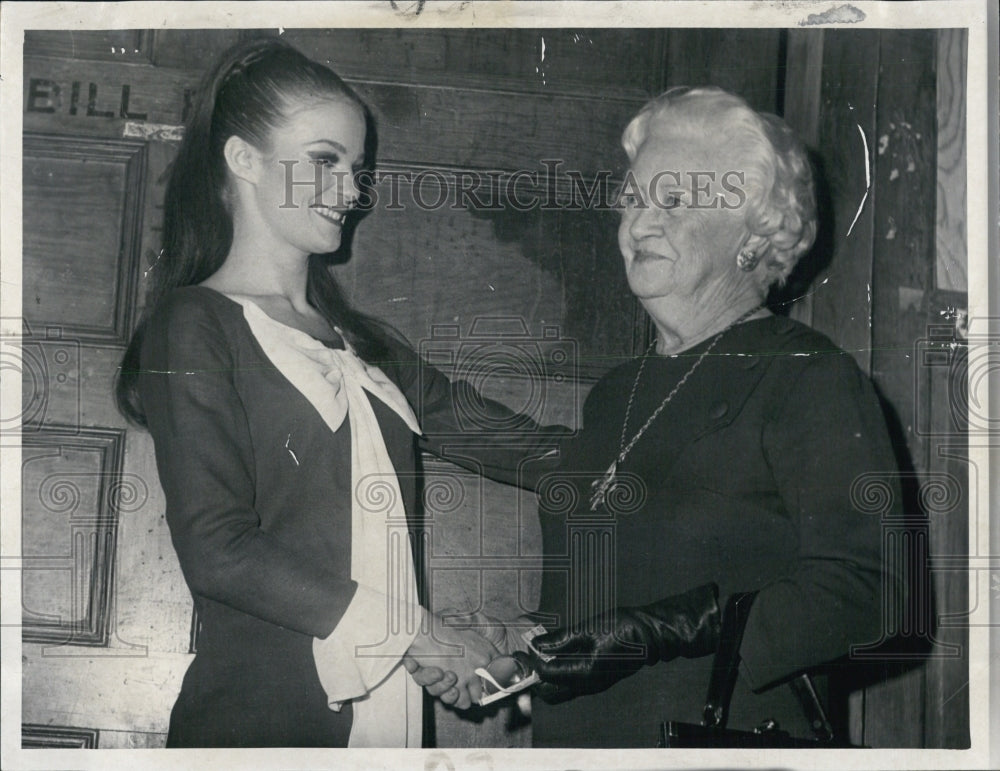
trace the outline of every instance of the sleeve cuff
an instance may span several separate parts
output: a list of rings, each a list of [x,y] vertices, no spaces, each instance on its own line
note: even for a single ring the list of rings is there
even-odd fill
[[[425,623],[426,610],[418,604],[409,603],[360,584],[346,612],[329,637],[313,639],[313,656],[319,680],[327,695],[329,706],[338,712],[342,702],[363,696],[375,688],[395,669]]]

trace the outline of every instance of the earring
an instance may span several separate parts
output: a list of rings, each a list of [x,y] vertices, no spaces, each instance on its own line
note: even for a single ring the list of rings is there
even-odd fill
[[[751,249],[743,248],[739,253],[737,257],[737,265],[739,269],[745,272],[750,272],[754,270],[759,262],[759,258],[755,251]]]

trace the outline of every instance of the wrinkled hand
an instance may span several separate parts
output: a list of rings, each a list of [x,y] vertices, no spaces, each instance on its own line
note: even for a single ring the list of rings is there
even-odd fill
[[[502,621],[481,611],[466,612],[450,608],[441,611],[440,616],[449,627],[464,629],[470,629],[477,632],[492,643],[502,654],[507,655],[512,654],[515,650],[527,651],[528,647],[520,635],[521,619],[518,626],[509,625]]]
[[[494,658],[500,654],[495,645],[484,637],[471,629],[460,629],[445,625],[439,615],[432,615],[432,627],[429,633],[421,633],[411,645],[403,662],[407,670],[418,684],[445,703],[463,711],[478,703],[482,693],[480,680],[474,669],[485,666]]]
[[[577,695],[597,693],[640,670],[643,666],[670,660],[678,656],[697,657],[714,652],[718,645],[720,617],[715,584],[708,584],[682,594],[640,607],[621,607],[589,619],[576,629],[560,629],[537,637],[531,642],[537,651],[554,658],[546,662],[537,656],[530,656],[530,663],[543,681],[535,692],[546,700],[557,702]]]

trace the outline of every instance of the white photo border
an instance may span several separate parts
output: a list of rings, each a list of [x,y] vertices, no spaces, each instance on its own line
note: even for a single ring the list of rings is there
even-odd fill
[[[325,27],[477,28],[716,27],[798,27],[811,15],[843,6],[858,10],[864,18],[853,23],[829,23],[825,28],[966,28],[968,32],[967,145],[968,169],[969,318],[987,323],[990,340],[1000,339],[1000,250],[996,225],[997,197],[997,7],[987,0],[904,2],[693,2],[547,2],[388,0],[377,2],[202,2],[4,3],[0,9],[0,149],[2,160],[0,251],[0,317],[21,317],[21,169],[23,33],[26,29],[286,28]],[[998,602],[980,603],[970,630],[971,750],[951,750],[513,750],[468,748],[417,750],[277,749],[251,750],[20,750],[21,666],[19,553],[20,549],[20,454],[17,448],[4,448],[0,468],[2,587],[2,767],[11,769],[216,768],[589,769],[620,768],[706,767],[870,769],[1000,768],[1000,737],[990,735],[1000,719],[1000,667],[989,666],[1000,659]],[[969,443],[970,458],[982,469],[1000,469],[1000,437]],[[1000,505],[1000,474],[979,480],[978,504],[993,520]],[[991,556],[1000,555],[1000,528],[985,520],[969,522],[978,529],[979,543],[991,543]],[[0,397],[6,405],[21,404],[20,383],[6,377],[0,384]],[[975,571],[970,571],[970,597],[984,596]],[[1000,385],[995,377],[990,394],[994,404],[1000,404]]]

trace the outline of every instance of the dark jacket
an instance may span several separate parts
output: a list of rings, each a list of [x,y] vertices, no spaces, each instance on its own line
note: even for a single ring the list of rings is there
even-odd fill
[[[174,291],[152,314],[143,341],[139,390],[153,440],[172,541],[193,596],[201,628],[196,653],[172,713],[168,746],[346,746],[352,718],[349,704],[339,714],[330,710],[313,664],[312,638],[329,636],[348,606],[358,586],[351,579],[351,445],[348,421],[332,433],[311,404],[269,361],[247,325],[240,305],[209,288],[189,287]],[[472,393],[464,383],[450,383],[439,371],[419,363],[412,350],[394,345],[392,359],[381,366],[409,400],[425,433],[451,434],[447,446],[496,478],[512,478],[521,459],[552,443],[544,430],[505,446],[473,434],[461,435],[455,408]],[[374,398],[370,399],[397,475],[410,527],[418,526],[416,459],[418,439],[395,413]],[[505,423],[513,413],[494,402],[476,400],[478,415]],[[441,447],[426,437],[418,442],[434,452]]]
[[[720,586],[722,603],[731,593],[758,590],[742,645],[743,668],[733,700],[730,727],[752,728],[768,717],[801,736],[809,730],[785,680],[801,671],[845,656],[853,646],[880,641],[884,592],[902,592],[898,564],[884,572],[880,518],[855,505],[864,475],[878,471],[893,491],[892,500],[899,506],[894,457],[875,391],[852,358],[821,335],[794,321],[775,317],[744,323],[726,334],[644,434],[618,470],[623,483],[606,506],[590,511],[590,483],[601,475],[619,452],[624,417],[640,360],[621,365],[599,381],[587,397],[582,435],[562,446],[561,471],[542,481],[541,515],[546,567],[543,577],[541,609],[554,625],[571,624],[612,605],[642,605],[714,580]],[[670,719],[700,723],[712,658],[707,657],[648,666],[604,692],[552,706],[535,699],[533,710],[535,746],[625,747],[655,746],[659,722]],[[625,437],[627,443],[704,350],[707,342],[677,357],[649,357],[636,392]]]

